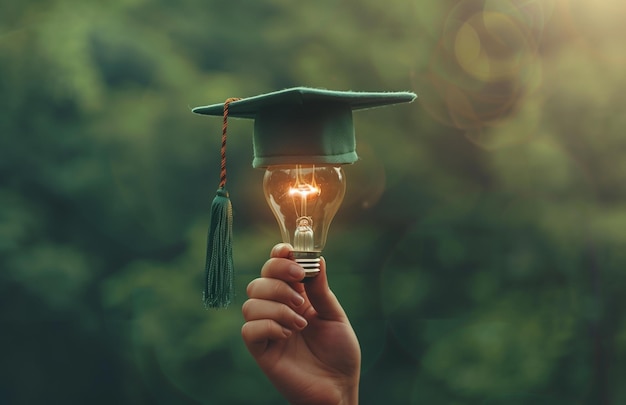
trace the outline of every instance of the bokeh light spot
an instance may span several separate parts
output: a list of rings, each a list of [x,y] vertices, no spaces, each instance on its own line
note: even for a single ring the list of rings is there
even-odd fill
[[[521,104],[541,86],[541,68],[538,49],[545,22],[545,7],[537,2],[486,2],[462,1],[450,10],[442,26],[442,34],[431,58],[427,73],[420,78],[419,88],[423,96],[420,101],[427,112],[439,121],[455,128],[480,133],[482,129],[498,125],[514,116]]]
[[[480,55],[481,49],[481,41],[475,29],[469,24],[465,22],[457,33],[455,41],[455,55],[459,63],[465,70],[469,70],[477,61]]]

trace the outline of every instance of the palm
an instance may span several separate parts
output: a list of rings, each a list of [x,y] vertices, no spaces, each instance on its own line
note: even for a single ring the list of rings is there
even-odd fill
[[[264,352],[257,359],[259,365],[285,397],[294,402],[319,404],[328,403],[338,403],[341,398],[341,386],[350,384],[360,365],[360,353],[357,339],[347,319],[329,320],[320,319],[309,305],[305,305],[304,315],[310,323],[303,331],[294,334],[288,339],[268,342]]]

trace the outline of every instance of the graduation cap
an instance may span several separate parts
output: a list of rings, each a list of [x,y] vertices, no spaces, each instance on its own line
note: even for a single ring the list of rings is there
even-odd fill
[[[223,116],[222,139],[222,155],[220,184],[211,211],[211,224],[209,228],[207,246],[206,279],[204,302],[207,307],[226,307],[233,297],[232,230],[232,208],[226,189],[226,158],[225,154],[227,122],[228,117],[254,119],[253,146],[254,151],[253,168],[264,168],[289,165],[340,165],[353,163],[358,160],[352,115],[353,111],[413,101],[417,95],[410,92],[369,92],[335,91],[303,87],[297,87],[241,99],[229,99],[222,103],[196,107],[192,111],[197,114]]]

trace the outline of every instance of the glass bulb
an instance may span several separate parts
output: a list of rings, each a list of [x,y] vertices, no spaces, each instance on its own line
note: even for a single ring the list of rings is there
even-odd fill
[[[304,267],[307,278],[315,276],[319,273],[320,255],[325,245],[330,224],[343,200],[346,186],[344,173],[340,166],[324,165],[282,165],[268,167],[264,175],[263,188],[266,199],[279,225],[283,242],[291,244],[294,248],[293,259]]]

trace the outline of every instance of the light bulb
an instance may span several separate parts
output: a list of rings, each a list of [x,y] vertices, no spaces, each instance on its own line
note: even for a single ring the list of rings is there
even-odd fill
[[[263,188],[266,199],[279,225],[283,242],[291,244],[294,249],[292,258],[305,269],[305,277],[314,277],[319,273],[320,259],[321,253],[325,245],[330,224],[342,202],[346,189],[345,176],[340,166],[328,165],[282,165],[268,167],[264,175]]]

